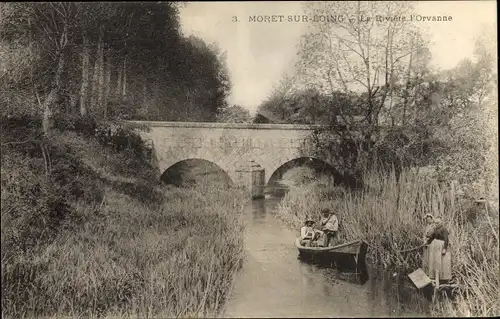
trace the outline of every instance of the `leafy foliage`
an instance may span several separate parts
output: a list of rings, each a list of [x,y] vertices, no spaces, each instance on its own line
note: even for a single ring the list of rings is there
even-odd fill
[[[430,66],[431,58],[426,30],[407,21],[397,21],[378,23],[343,20],[313,23],[299,46],[298,61],[292,74],[284,75],[269,98],[260,105],[258,113],[277,123],[327,124],[329,129],[318,133],[315,140],[317,153],[343,171],[349,171],[359,176],[375,166],[388,170],[405,166],[431,166],[436,168],[436,178],[442,182],[456,180],[477,196],[492,192],[487,189],[498,174],[486,168],[486,157],[490,162],[495,159],[488,155],[494,151],[494,143],[488,141],[499,137],[487,134],[488,116],[498,116],[493,97],[494,79],[494,30],[485,27],[485,31],[476,41],[474,59],[465,59],[449,70],[436,70]],[[351,12],[358,16],[372,17],[382,12],[387,16],[412,13],[412,5],[389,2],[330,2],[304,4],[306,12],[324,15],[333,12]],[[484,185],[470,188],[475,182]]]
[[[47,116],[90,113],[98,117],[158,120],[215,121],[217,115],[227,107],[226,99],[231,88],[224,54],[214,45],[208,45],[196,37],[184,38],[180,32],[177,3],[3,3],[0,48],[7,58],[3,62],[0,100],[4,114],[19,114],[20,110],[36,114],[45,112]]]
[[[218,121],[228,123],[250,123],[252,120],[252,118],[249,111],[239,105],[233,105],[223,110],[223,111],[220,115],[219,113]]]

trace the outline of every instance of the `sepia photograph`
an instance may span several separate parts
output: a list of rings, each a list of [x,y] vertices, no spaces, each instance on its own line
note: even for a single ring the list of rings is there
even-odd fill
[[[497,1],[473,1],[290,1],[0,2],[1,283],[2,318],[221,318],[500,317]]]

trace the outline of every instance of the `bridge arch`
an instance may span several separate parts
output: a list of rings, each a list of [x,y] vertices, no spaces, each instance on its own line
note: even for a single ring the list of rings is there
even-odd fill
[[[184,183],[191,183],[197,180],[196,179],[205,177],[213,179],[225,184],[234,185],[233,179],[228,172],[215,162],[207,159],[199,158],[188,158],[179,160],[164,169],[161,173],[160,179],[165,183],[179,186]]]
[[[298,166],[307,166],[315,169],[315,171],[323,171],[331,174],[333,177],[335,183],[343,183],[344,177],[333,165],[324,160],[315,157],[305,156],[301,156],[292,159],[280,164],[280,165],[271,169],[267,178],[266,185],[273,182],[278,179],[282,178],[285,173],[291,169]]]
[[[292,167],[296,167],[298,163],[299,164],[303,164],[308,162],[313,165],[316,165],[323,169],[323,170],[332,174],[335,184],[340,185],[352,189],[361,189],[363,186],[363,181],[348,173],[342,173],[332,164],[328,161],[312,156],[301,156],[288,160],[278,165],[275,164],[273,167],[268,167],[267,170],[270,175],[266,174],[266,186],[275,179],[278,178],[279,174],[283,174]]]

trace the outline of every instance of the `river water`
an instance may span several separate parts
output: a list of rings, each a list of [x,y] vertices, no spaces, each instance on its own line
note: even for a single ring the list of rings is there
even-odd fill
[[[245,234],[245,245],[246,255],[243,265],[236,278],[234,286],[222,314],[223,317],[385,317],[389,316],[408,317],[422,317],[426,315],[422,301],[408,283],[397,285],[395,277],[371,270],[367,281],[362,284],[352,280],[332,268],[321,267],[298,259],[298,252],[294,243],[298,231],[291,230],[275,217],[279,201],[286,190],[278,189],[264,199],[251,201],[246,208],[244,215],[246,225]]]

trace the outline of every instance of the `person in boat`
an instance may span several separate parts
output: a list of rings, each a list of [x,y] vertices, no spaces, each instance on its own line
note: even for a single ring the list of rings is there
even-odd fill
[[[313,227],[315,223],[314,220],[310,219],[311,218],[306,218],[304,225],[301,229],[300,242],[301,246],[311,246],[311,243],[318,237],[317,232]]]
[[[339,222],[337,217],[334,212],[330,211],[328,208],[322,210],[323,219],[321,219],[321,223],[324,240],[324,247],[334,246],[335,242],[337,238]]]

